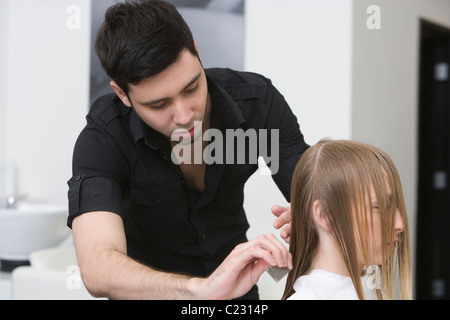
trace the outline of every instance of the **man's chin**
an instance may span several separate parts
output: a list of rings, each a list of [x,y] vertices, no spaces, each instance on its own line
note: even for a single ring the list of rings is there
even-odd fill
[[[172,142],[173,143],[177,145],[190,145],[194,143],[195,142],[195,138],[193,137],[181,137],[177,140],[171,140]]]
[[[170,139],[173,143],[181,145],[189,145],[199,140],[201,140],[203,132],[202,133],[202,128],[201,121],[199,125],[195,122],[196,124],[194,128],[193,135],[192,133],[192,129],[189,131],[185,129],[178,129],[174,130]]]

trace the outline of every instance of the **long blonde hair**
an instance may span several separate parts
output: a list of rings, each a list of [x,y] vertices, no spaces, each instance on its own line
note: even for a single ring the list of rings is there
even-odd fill
[[[395,211],[399,210],[403,223],[403,231],[396,249],[392,246],[384,246],[382,251],[383,261],[381,266],[382,286],[376,290],[379,299],[395,299],[394,276],[398,270],[399,280],[399,298],[404,299],[412,298],[410,249],[408,220],[399,175],[393,162],[387,154],[374,146],[346,140],[333,141],[329,140],[322,140],[304,153],[298,163],[293,175],[291,191],[291,210],[292,216],[290,246],[294,268],[288,275],[283,299],[286,299],[294,293],[293,285],[299,277],[308,273],[318,247],[319,237],[312,216],[313,201],[319,200],[326,212],[331,234],[345,262],[359,298],[364,299],[363,285],[361,281],[361,269],[357,259],[358,246],[362,253],[365,265],[370,265],[370,256],[373,251],[367,240],[372,229],[372,206],[366,206],[373,187],[377,198],[382,227],[381,237],[385,243],[393,243]]]

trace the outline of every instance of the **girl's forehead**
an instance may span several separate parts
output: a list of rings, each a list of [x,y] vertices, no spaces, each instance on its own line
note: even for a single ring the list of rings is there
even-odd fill
[[[392,198],[392,191],[391,184],[386,174],[384,176],[384,184],[382,183],[378,184],[376,189],[373,182],[370,182],[370,186],[367,191],[369,193],[365,195],[366,200],[368,200],[371,202],[376,202],[378,199],[377,194],[384,195],[388,198]]]

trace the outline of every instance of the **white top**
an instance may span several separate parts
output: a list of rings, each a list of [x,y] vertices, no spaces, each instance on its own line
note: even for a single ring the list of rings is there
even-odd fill
[[[322,270],[315,269],[310,271],[307,275],[304,275],[297,279],[293,286],[295,293],[287,300],[358,300],[358,296],[350,276],[339,275],[334,273]]]

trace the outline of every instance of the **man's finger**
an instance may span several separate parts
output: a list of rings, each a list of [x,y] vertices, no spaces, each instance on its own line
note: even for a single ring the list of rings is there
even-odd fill
[[[291,257],[289,252],[285,246],[272,234],[268,234],[266,235],[262,235],[248,242],[245,248],[247,252],[242,256],[250,255],[256,258],[264,259],[270,264],[274,266],[285,267],[290,267],[291,261]]]
[[[272,206],[271,210],[274,215],[278,217],[288,209],[290,207],[284,207],[277,205],[273,205],[275,206]]]
[[[289,241],[291,230],[291,224],[289,223],[281,230],[280,234],[283,239],[288,243],[289,243]]]
[[[278,229],[291,222],[291,214],[290,207],[284,207],[286,208],[281,207],[285,210],[284,211],[280,213],[281,210],[280,209],[276,209],[274,215],[278,216],[277,217],[274,221],[274,223],[273,224],[276,229]]]

